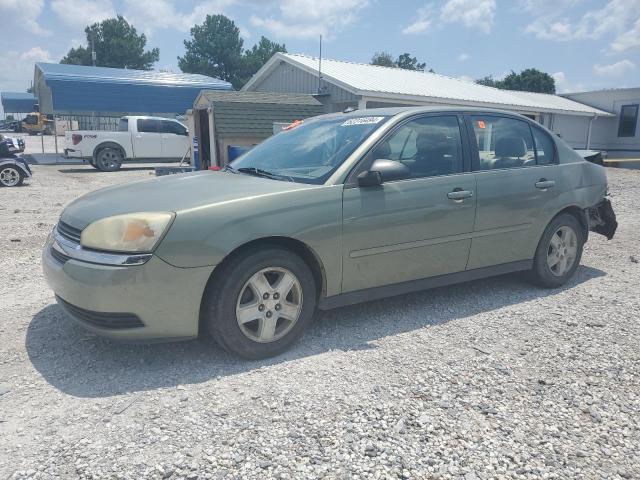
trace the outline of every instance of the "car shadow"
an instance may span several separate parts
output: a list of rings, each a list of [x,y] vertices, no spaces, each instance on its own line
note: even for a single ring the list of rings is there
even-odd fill
[[[557,289],[543,289],[532,286],[524,281],[521,274],[512,274],[414,293],[318,313],[315,322],[304,337],[289,351],[277,357],[260,361],[246,361],[225,352],[206,336],[192,341],[160,344],[126,344],[104,339],[89,333],[69,319],[56,304],[48,305],[34,316],[28,327],[26,338],[26,348],[33,366],[51,385],[65,393],[80,397],[107,397],[131,392],[198,383],[322,353],[331,350],[365,350],[377,348],[373,340],[448,322],[512,305],[556,294],[592,279],[606,275],[603,271],[582,265],[569,284]]]
[[[87,173],[91,174],[108,173],[118,173],[116,172],[103,172],[94,168],[65,168],[57,170],[61,173],[71,173],[69,174],[78,173]],[[123,166],[119,171],[153,171],[155,167],[153,166],[138,166],[134,167],[128,166]]]

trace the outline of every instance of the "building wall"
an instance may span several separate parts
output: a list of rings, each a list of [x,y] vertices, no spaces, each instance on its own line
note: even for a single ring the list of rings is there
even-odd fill
[[[254,86],[251,90],[261,92],[297,93],[304,94],[318,94],[318,76],[309,73],[301,69],[290,65],[285,62],[281,62],[278,66],[258,84]],[[324,104],[326,113],[341,111],[350,106],[356,107],[359,97],[339,87],[322,81],[322,93],[327,94],[316,97]]]
[[[629,89],[621,89],[586,92],[566,95],[567,98],[616,114],[616,117],[600,117],[595,120],[592,125],[591,148],[595,150],[606,150],[610,158],[621,157],[640,157],[640,119],[637,123],[635,137],[618,137],[619,117],[622,105],[640,104],[640,88],[631,88]],[[566,121],[557,131],[566,139],[565,128],[566,130]],[[576,127],[569,126],[568,133]],[[584,148],[586,141],[579,148]],[[586,139],[586,129],[584,135]]]

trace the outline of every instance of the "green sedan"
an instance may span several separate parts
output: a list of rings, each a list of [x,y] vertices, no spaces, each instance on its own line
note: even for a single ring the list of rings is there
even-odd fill
[[[43,271],[62,309],[86,328],[111,338],[140,341],[186,339],[207,330],[223,348],[247,358],[264,358],[282,353],[305,332],[317,308],[324,309],[516,271],[526,271],[539,286],[553,288],[565,284],[577,270],[590,230],[612,238],[618,225],[607,195],[606,173],[603,167],[585,161],[563,141],[529,118],[501,111],[428,107],[367,110],[327,115],[295,123],[237,159],[221,171],[169,176],[107,188],[85,195],[65,208],[43,251]]]

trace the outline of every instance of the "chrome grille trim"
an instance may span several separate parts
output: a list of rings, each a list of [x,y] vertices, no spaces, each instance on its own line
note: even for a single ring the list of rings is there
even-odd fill
[[[81,239],[81,230],[74,227],[64,222],[59,221],[56,227],[59,234],[65,238],[71,241],[79,244]]]

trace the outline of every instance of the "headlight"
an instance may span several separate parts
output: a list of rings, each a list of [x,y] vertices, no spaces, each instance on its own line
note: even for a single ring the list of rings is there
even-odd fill
[[[84,247],[99,250],[126,252],[151,252],[155,247],[169,226],[176,214],[169,212],[142,212],[130,214],[118,215],[99,220],[92,223],[81,232],[81,244]]]

